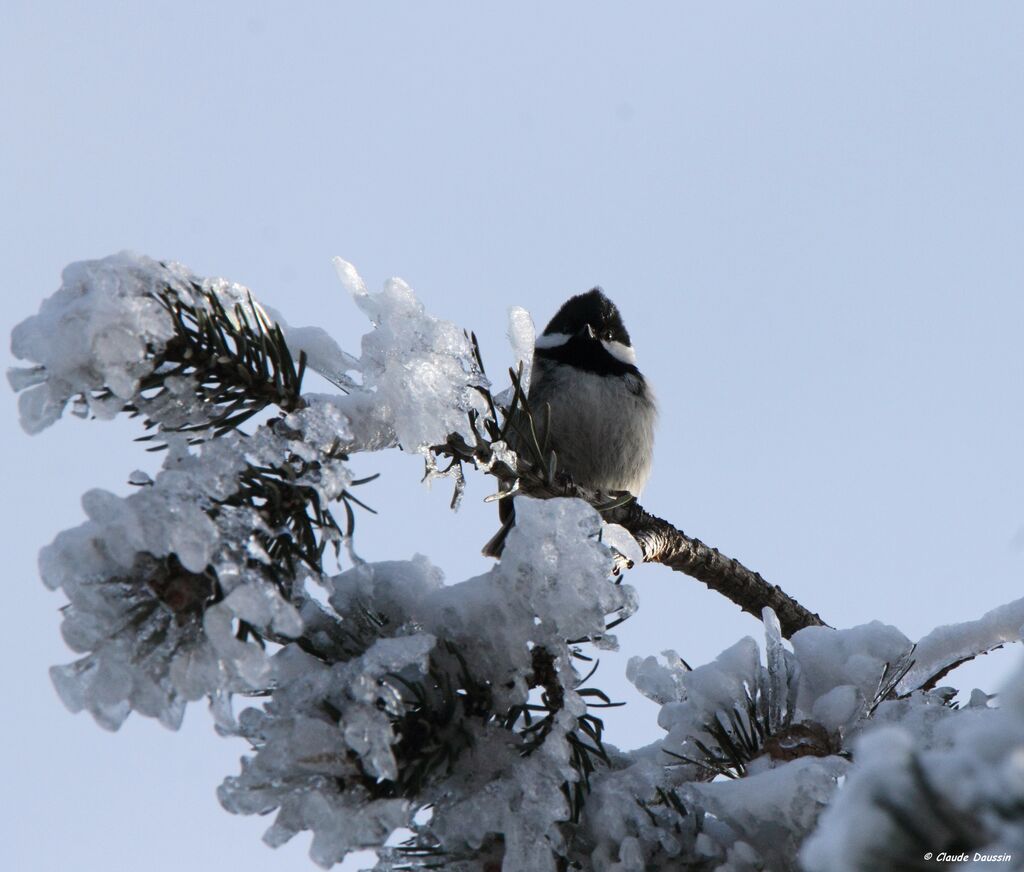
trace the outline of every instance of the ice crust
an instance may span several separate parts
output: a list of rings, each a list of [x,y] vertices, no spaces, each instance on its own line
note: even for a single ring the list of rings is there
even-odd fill
[[[203,291],[215,292],[229,312],[240,305],[253,320],[266,316],[253,303],[246,287],[221,279],[201,279],[178,263],[163,263],[127,251],[99,260],[74,263],[63,271],[61,288],[42,303],[39,313],[18,324],[12,332],[11,349],[14,356],[32,363],[30,367],[10,370],[7,376],[13,388],[20,391],[19,406],[22,426],[28,433],[38,433],[58,420],[71,399],[76,399],[75,414],[90,413],[101,419],[111,419],[132,401],[151,419],[178,426],[202,421],[204,408],[195,399],[192,382],[182,378],[167,381],[168,393],[152,404],[138,394],[140,380],[154,370],[154,358],[174,335],[173,321],[157,294],[170,289],[183,303],[200,308],[205,306]]]
[[[22,424],[28,433],[37,433],[57,420],[71,397],[83,394],[96,417],[112,418],[136,392],[139,379],[153,369],[147,358],[147,343],[159,348],[174,334],[169,315],[151,293],[161,279],[174,284],[191,300],[191,292],[176,269],[125,252],[98,261],[71,264],[64,272],[62,288],[44,302],[39,313],[16,326],[12,332],[11,349],[14,356],[34,362],[37,382],[33,387],[24,369],[8,377],[16,390],[24,387],[18,401]],[[93,392],[107,387],[113,396],[108,401],[94,397]]]
[[[471,749],[415,803],[405,803],[399,823],[394,802],[369,798],[357,779],[349,751],[364,762],[364,770],[382,778],[396,778],[395,762],[389,750],[397,738],[382,711],[400,715],[404,703],[378,679],[401,668],[405,681],[425,680],[425,657],[439,635],[456,646],[478,680],[490,684],[498,710],[527,701],[534,646],[558,652],[557,671],[567,678],[574,674],[564,639],[590,635],[612,644],[604,632],[606,614],[634,608],[633,590],[610,580],[611,554],[597,539],[601,521],[594,510],[578,500],[524,501],[515,533],[509,537],[505,558],[488,573],[454,585],[444,586],[440,573],[422,556],[412,561],[363,564],[330,579],[330,605],[342,628],[369,603],[383,624],[401,635],[376,641],[362,657],[330,668],[289,645],[274,658],[275,693],[263,712],[250,708],[239,717],[241,733],[259,741],[258,753],[221,787],[221,800],[230,811],[263,813],[272,806],[281,809],[267,839],[276,843],[302,829],[314,829],[314,859],[323,866],[340,860],[346,852],[374,844],[378,827],[416,826],[414,813],[428,801],[434,806],[429,831],[453,849],[479,847],[490,835],[503,834],[505,841],[504,869],[538,872],[555,869],[555,852],[563,841],[556,823],[566,818],[569,809],[561,786],[575,778],[566,737],[586,707],[569,680],[563,708],[542,747],[523,758],[521,744],[508,731],[493,724],[469,722]],[[320,645],[331,646],[332,623],[322,608],[309,603],[302,614]],[[301,760],[325,761],[312,773],[298,777]],[[342,824],[358,808],[360,828],[349,831]],[[325,699],[341,718],[325,716]],[[328,766],[333,779],[324,781],[321,765]],[[346,789],[338,784],[346,778],[358,782]]]
[[[380,292],[370,293],[352,265],[336,257],[335,265],[341,280],[375,328],[362,338],[362,353],[358,364],[364,390],[373,391],[376,417],[391,426],[399,445],[409,451],[426,452],[430,446],[443,443],[449,434],[460,433],[473,440],[467,418],[470,411],[486,413],[485,401],[476,388],[489,384],[474,357],[471,341],[464,330],[453,323],[430,315],[408,285],[398,277],[388,280]]]
[[[530,313],[522,307],[514,306],[509,309],[507,333],[512,350],[514,368],[522,364],[522,386],[524,391],[528,391],[532,372],[533,353],[536,336],[536,329]]]
[[[915,663],[900,684],[902,690],[912,689],[942,670],[980,653],[984,653],[1006,643],[1021,641],[1024,624],[1024,597],[991,610],[977,620],[938,627],[918,641],[915,652]]]
[[[318,372],[342,390],[351,391],[357,388],[357,384],[350,375],[359,369],[359,361],[340,348],[336,341],[322,328],[313,326],[299,327],[290,326],[281,313],[274,309],[265,307],[268,314],[280,327],[294,359],[298,359],[300,354],[305,354],[308,367]]]
[[[594,821],[588,822],[596,845],[590,861],[597,872],[680,868],[709,862],[709,868],[735,870],[790,869],[805,840],[801,857],[809,872],[908,867],[917,848],[879,797],[886,796],[928,832],[938,850],[951,838],[946,821],[931,809],[910,768],[913,755],[926,766],[931,790],[945,799],[952,814],[978,814],[985,823],[975,828],[979,848],[990,853],[1022,849],[1021,823],[1007,824],[1005,809],[1024,788],[1024,718],[1024,672],[1011,681],[1005,711],[989,707],[990,696],[975,693],[966,709],[952,708],[945,689],[878,698],[882,678],[911,654],[912,644],[900,631],[878,622],[845,630],[817,627],[794,633],[790,652],[781,638],[774,614],[765,613],[766,663],[762,662],[754,639],[744,639],[727,649],[714,662],[690,671],[669,651],[664,665],[653,658],[632,658],[628,674],[640,690],[663,705],[658,720],[668,734],[656,747],[634,755],[632,766],[600,777]],[[701,744],[716,746],[705,727],[755,689],[769,690],[762,711],[774,726],[816,724],[831,736],[832,748],[852,748],[854,765],[822,748],[816,754],[787,760],[764,755],[748,764],[748,774],[742,780],[701,783],[697,768],[680,761],[701,759]],[[640,814],[619,797],[648,798],[675,787],[692,816],[706,815],[702,832],[690,829],[660,806],[651,814]],[[955,637],[976,629],[976,622],[946,633]],[[891,852],[890,866],[879,860],[880,845]]]
[[[1024,802],[1024,671],[1019,670],[1002,690],[1002,708],[989,708],[983,701],[958,710],[933,705],[931,723],[922,725],[919,710],[908,715],[890,710],[877,726],[865,732],[852,746],[856,764],[835,801],[822,816],[821,825],[804,846],[800,856],[808,872],[854,872],[870,862],[900,869],[919,859],[922,847],[934,853],[998,855],[1024,856],[1024,831],[1019,810]],[[981,862],[956,868],[1019,867],[1019,862]]]
[[[287,417],[285,430],[261,427],[248,439],[233,433],[191,449],[180,444],[168,452],[163,468],[152,483],[125,497],[94,489],[82,496],[88,522],[60,534],[40,554],[40,573],[49,588],[62,588],[70,603],[64,610],[63,636],[71,648],[87,655],[77,662],[50,672],[63,700],[74,712],[86,708],[105,728],[116,729],[133,709],[175,729],[181,722],[185,702],[221,691],[244,691],[262,688],[270,677],[268,656],[256,642],[235,639],[235,625],[239,620],[281,637],[297,637],[303,630],[296,606],[283,599],[269,571],[270,561],[255,534],[267,531],[257,513],[248,508],[219,505],[239,488],[239,475],[247,465],[275,466],[298,452],[317,461],[315,468],[297,481],[314,488],[327,505],[352,481],[344,462],[326,455],[346,423],[333,404],[319,402]],[[174,556],[185,573],[165,583],[154,579],[160,559]],[[202,573],[214,572],[225,599],[209,604]]]

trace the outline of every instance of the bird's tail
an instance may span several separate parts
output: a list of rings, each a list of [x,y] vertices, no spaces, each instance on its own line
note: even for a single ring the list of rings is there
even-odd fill
[[[506,498],[499,501],[499,518],[502,523],[501,527],[484,546],[482,550],[483,555],[499,559],[504,549],[505,539],[515,524],[515,511],[513,498]]]

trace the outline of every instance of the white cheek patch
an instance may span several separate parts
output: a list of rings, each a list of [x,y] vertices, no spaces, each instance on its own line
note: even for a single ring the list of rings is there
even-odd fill
[[[536,339],[535,346],[536,349],[547,349],[561,346],[568,342],[572,337],[567,334],[559,333],[552,333],[550,334],[543,334]]]
[[[636,359],[636,354],[633,348],[617,341],[601,340],[601,344],[610,355],[619,361],[626,364],[635,365]]]

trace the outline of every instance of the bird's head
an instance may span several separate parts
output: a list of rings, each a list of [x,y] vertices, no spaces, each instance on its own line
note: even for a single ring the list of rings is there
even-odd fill
[[[618,309],[598,286],[589,291],[572,297],[563,304],[536,342],[536,349],[552,349],[569,345],[576,346],[593,344],[602,346],[605,352],[623,364],[635,365],[635,353]]]

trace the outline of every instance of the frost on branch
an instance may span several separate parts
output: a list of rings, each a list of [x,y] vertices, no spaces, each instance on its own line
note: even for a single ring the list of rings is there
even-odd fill
[[[658,723],[668,732],[664,740],[631,756],[632,764],[596,777],[578,843],[592,845],[588,868],[618,872],[677,868],[748,870],[798,869],[801,845],[823,820],[802,854],[808,870],[916,869],[926,851],[1020,853],[1024,819],[1020,769],[1024,754],[1019,707],[1024,675],[1017,675],[1006,711],[988,707],[989,697],[976,691],[966,709],[952,704],[950,688],[901,694],[897,687],[911,665],[914,647],[900,632],[877,622],[848,630],[809,627],[792,637],[792,652],[784,648],[769,614],[765,620],[767,663],[762,663],[753,639],[740,640],[713,663],[691,670],[671,651],[663,665],[654,658],[632,658],[629,675],[639,689],[662,705]],[[847,787],[836,787],[845,774]]]
[[[18,325],[12,333],[12,353],[37,365],[8,372],[12,387],[22,392],[19,403],[23,428],[34,434],[55,422],[72,399],[75,414],[110,418],[121,412],[145,416],[147,429],[223,433],[238,426],[272,403],[289,412],[298,406],[305,359],[294,362],[281,332],[243,286],[220,279],[197,278],[180,264],[158,262],[124,252],[101,260],[73,264],[64,271],[62,288],[44,302],[39,313]]]
[[[162,284],[194,302],[191,287],[173,267],[164,267],[146,259],[121,254],[98,261],[75,263],[64,270],[62,288],[44,302],[39,314],[19,324],[12,333],[11,351],[17,357],[34,361],[37,367],[12,371],[10,378],[15,389],[21,391],[19,406],[23,428],[34,434],[58,420],[71,397],[81,398],[76,413],[90,412],[100,418],[112,418],[136,395],[141,379],[153,370],[153,362],[146,349],[161,350],[174,334],[172,323],[155,292]],[[108,393],[101,397],[94,394],[105,387]]]
[[[102,491],[89,491],[82,499],[89,521],[60,535],[40,554],[41,575],[50,588],[62,587],[70,603],[64,610],[63,634],[70,647],[87,655],[73,664],[51,670],[62,697],[72,710],[87,708],[103,726],[116,729],[133,708],[174,728],[180,723],[185,702],[213,693],[258,690],[269,680],[269,666],[261,639],[296,638],[303,629],[292,601],[294,585],[317,570],[317,545],[303,542],[317,522],[306,517],[304,506],[290,515],[287,500],[301,497],[323,507],[343,496],[353,481],[335,445],[345,421],[330,404],[318,403],[262,427],[247,439],[234,432],[190,451],[180,443],[169,451],[160,474],[126,498]],[[321,528],[329,539],[340,535],[327,515]],[[317,433],[331,440],[320,443]]]
[[[976,690],[966,708],[936,707],[931,711],[908,709],[907,705],[892,701],[879,707],[879,719],[885,724],[864,735],[852,748],[856,765],[832,807],[823,815],[820,828],[805,846],[801,856],[809,872],[848,872],[869,868],[928,868],[922,860],[924,853],[989,857],[978,862],[979,868],[1019,868],[1024,852],[1024,672],[1018,670],[1000,694],[1001,708],[990,708],[988,696]]]
[[[329,580],[330,609],[308,602],[303,613],[318,649],[335,662],[331,665],[291,644],[274,656],[275,690],[262,711],[248,709],[239,718],[240,730],[259,751],[221,789],[222,802],[232,811],[259,813],[280,809],[266,839],[275,844],[303,829],[314,830],[313,858],[326,867],[356,848],[379,846],[390,831],[401,825],[414,831],[415,845],[397,856],[443,848],[448,855],[471,856],[484,845],[503,856],[506,870],[555,870],[555,857],[564,850],[560,826],[573,812],[568,794],[582,778],[573,761],[587,741],[586,698],[580,692],[568,638],[595,638],[606,644],[605,616],[633,608],[632,591],[610,581],[611,554],[595,540],[600,521],[593,510],[575,500],[528,504],[519,534],[509,539],[509,556],[487,574],[447,587],[427,560],[361,565]],[[531,688],[543,680],[545,701],[531,702]],[[429,823],[417,823],[416,812],[431,807]]]
[[[955,664],[1021,637],[1021,600],[913,642],[883,622],[835,630],[752,572],[634,505],[570,499],[541,450],[519,459],[505,441],[516,404],[527,417],[528,366],[513,370],[513,388],[493,395],[473,335],[429,313],[400,279],[371,294],[350,264],[336,262],[340,278],[371,323],[358,357],[345,352],[320,328],[290,327],[234,282],[196,277],[181,265],[124,254],[67,268],[62,288],[13,332],[12,348],[31,365],[11,373],[25,429],[35,433],[58,420],[69,403],[77,415],[139,417],[164,461],[158,473],[132,472],[128,497],[92,489],[82,499],[87,521],[58,535],[39,558],[43,581],[67,596],[62,633],[79,660],[51,671],[64,703],[115,730],[133,710],[176,728],[188,702],[208,697],[220,732],[247,740],[251,751],[218,791],[224,807],[238,814],[276,814],[264,840],[275,846],[308,829],[313,860],[326,868],[361,847],[378,850],[380,872],[415,869],[631,872],[687,869],[731,872],[918,868],[926,852],[1024,855],[1024,672],[1012,679],[999,700],[977,690],[962,707],[939,681]],[[350,547],[361,503],[351,455],[397,446],[433,459],[444,454],[459,482],[467,465],[518,492],[517,517],[500,562],[480,576],[449,585],[427,557],[364,564]],[[597,708],[611,701],[592,683],[591,656],[616,644],[610,629],[637,609],[636,595],[617,572],[648,555],[654,538],[676,556],[662,561],[725,592],[732,573],[747,594],[735,601],[764,619],[765,651],[750,637],[729,645],[715,661],[692,669],[676,651],[629,661],[629,678],[658,705],[663,740],[625,752],[606,742]],[[509,331],[514,362],[528,364],[534,329],[528,312],[512,310]],[[306,366],[324,375],[341,393],[311,394],[302,390]],[[762,609],[766,590],[783,610]],[[323,565],[333,551],[341,570]]]
[[[408,285],[399,278],[390,279],[379,293],[369,293],[351,264],[336,258],[335,263],[339,276],[375,329],[363,336],[359,366],[363,389],[373,393],[373,414],[389,424],[399,445],[405,450],[424,453],[454,433],[469,436],[468,417],[471,412],[483,413],[487,407],[480,392],[488,383],[474,356],[472,345],[466,332],[451,322],[430,316]]]
[[[900,683],[900,689],[907,691],[921,687],[932,687],[956,666],[1021,638],[1021,629],[1024,624],[1024,597],[993,609],[978,619],[936,628],[917,643],[914,663]]]
[[[784,648],[773,614],[766,615],[767,665],[762,662],[755,640],[745,639],[723,652],[715,662],[692,670],[672,651],[663,666],[654,658],[632,658],[628,674],[641,691],[662,704],[658,723],[668,732],[664,740],[621,761],[623,768],[599,775],[585,813],[583,845],[590,840],[589,867],[601,872],[688,868],[744,870],[785,869],[836,788],[836,782],[849,765],[841,755],[841,734],[814,721],[798,704],[802,669],[798,656]]]

